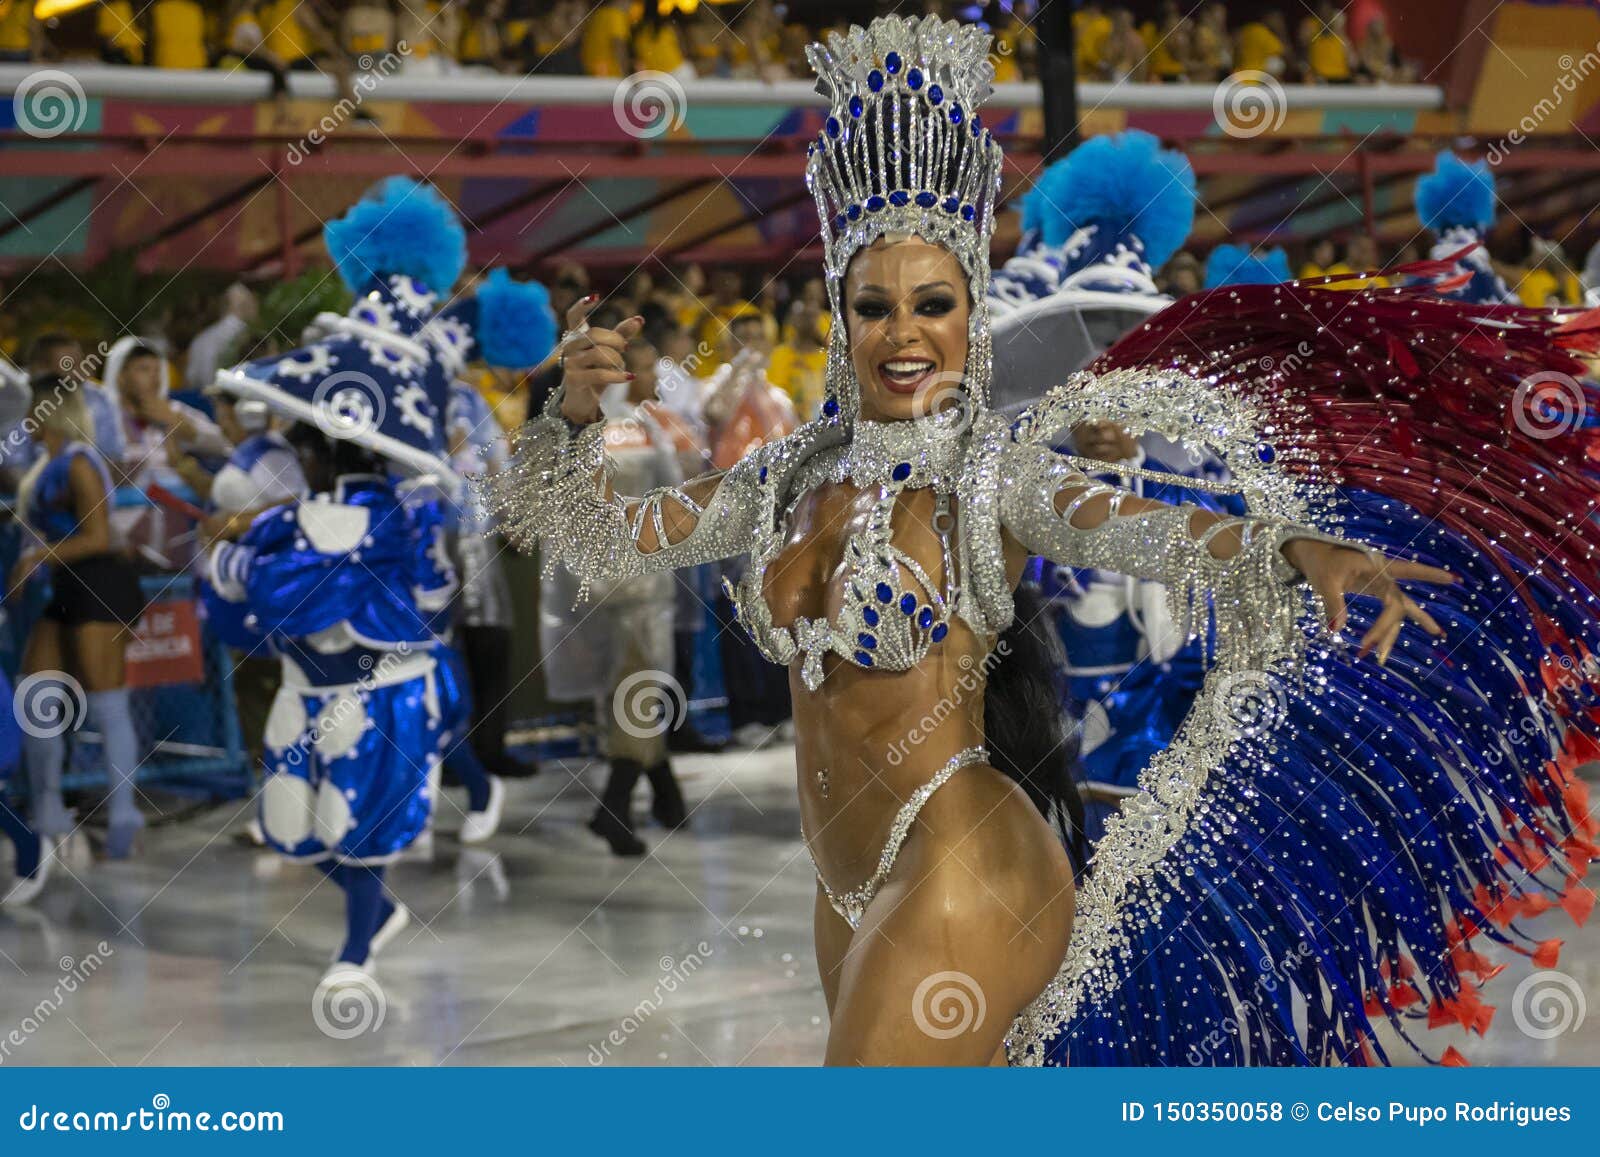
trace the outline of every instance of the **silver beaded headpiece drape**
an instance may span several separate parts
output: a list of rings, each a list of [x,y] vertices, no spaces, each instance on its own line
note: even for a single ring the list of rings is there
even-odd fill
[[[987,305],[990,242],[1001,179],[1002,152],[975,109],[992,92],[993,67],[988,58],[991,36],[980,28],[930,16],[914,18],[887,16],[809,46],[806,54],[818,78],[817,89],[831,105],[822,131],[808,148],[807,179],[821,219],[826,279],[835,321],[830,334],[825,412],[853,423],[860,408],[859,388],[851,365],[843,309],[843,278],[852,255],[884,234],[909,233],[950,250],[967,272],[972,303],[964,387],[974,408],[987,407],[992,360]]]

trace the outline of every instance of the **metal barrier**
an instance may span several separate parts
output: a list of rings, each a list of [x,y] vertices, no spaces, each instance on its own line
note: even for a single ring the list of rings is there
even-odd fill
[[[187,793],[234,799],[250,792],[254,775],[240,730],[234,696],[233,661],[230,650],[206,630],[199,619],[194,576],[184,574],[156,574],[141,578],[142,592],[149,603],[137,638],[130,647],[129,678],[132,711],[143,757],[137,776],[139,783],[160,783]],[[50,599],[47,584],[38,583],[8,606],[0,630],[0,662],[15,684],[29,633]],[[71,790],[100,789],[108,782],[98,733],[82,727],[81,715],[69,736],[70,758],[63,775],[63,787]],[[22,531],[11,521],[0,528],[0,566],[6,574],[21,550]],[[11,780],[10,790],[20,792],[25,787],[25,771]]]

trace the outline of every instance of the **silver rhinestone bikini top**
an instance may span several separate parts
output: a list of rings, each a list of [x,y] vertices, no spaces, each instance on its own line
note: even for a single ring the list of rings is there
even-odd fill
[[[756,545],[749,568],[738,584],[723,580],[737,616],[767,659],[786,665],[801,656],[801,679],[813,691],[825,678],[824,659],[830,652],[861,668],[903,672],[914,666],[947,635],[952,617],[966,610],[963,583],[971,553],[957,531],[956,507],[969,471],[968,441],[961,435],[965,412],[952,410],[917,421],[857,422],[851,443],[820,450],[800,464],[789,484],[789,501],[823,483],[849,481],[877,495],[863,526],[849,536],[844,547],[845,599],[836,618],[802,616],[786,627],[776,625],[764,589],[765,574],[784,543],[781,526]],[[936,581],[916,559],[894,545],[891,521],[897,499],[903,491],[930,488],[935,496],[933,527],[941,542],[943,582]]]

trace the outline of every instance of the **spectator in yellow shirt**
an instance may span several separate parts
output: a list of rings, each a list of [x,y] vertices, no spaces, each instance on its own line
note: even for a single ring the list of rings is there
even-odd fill
[[[1337,263],[1325,270],[1325,275],[1344,274],[1379,269],[1383,266],[1374,242],[1365,234],[1358,234],[1348,243],[1346,251],[1347,262]],[[1335,290],[1355,290],[1388,287],[1390,280],[1381,276],[1366,277],[1353,277],[1340,281],[1328,283],[1321,288]]]
[[[606,0],[590,16],[584,27],[582,38],[581,53],[585,71],[590,76],[622,78],[632,71],[630,56],[631,29],[628,0]]]
[[[1282,15],[1273,12],[1265,19],[1251,21],[1240,27],[1236,35],[1234,50],[1234,67],[1237,72],[1263,73],[1280,78],[1287,74],[1287,48]]]
[[[96,36],[102,60],[109,64],[142,65],[146,60],[146,46],[144,34],[137,21],[131,0],[102,0],[96,13]]]
[[[303,72],[313,67],[312,59],[313,49],[311,36],[303,26],[299,17],[300,0],[271,0],[260,8],[260,19],[263,30],[263,46],[266,52],[285,68]]]
[[[822,313],[814,303],[798,298],[791,308],[784,328],[792,335],[774,349],[767,370],[768,380],[788,395],[802,422],[817,417],[824,399],[827,353],[825,335],[821,325]]]
[[[27,62],[33,58],[41,32],[33,15],[33,0],[0,0],[0,62]]]
[[[1330,2],[1320,6],[1318,17],[1308,25],[1307,56],[1307,79],[1312,82],[1344,84],[1353,82],[1354,52],[1345,30],[1347,25],[1345,13]]]
[[[1160,82],[1175,83],[1185,80],[1185,65],[1192,52],[1192,33],[1188,23],[1175,0],[1165,0],[1161,8],[1159,20],[1145,23],[1140,30],[1147,48],[1150,77]]]
[[[1129,81],[1138,83],[1148,79],[1148,51],[1141,33],[1135,25],[1133,15],[1128,9],[1119,7],[1112,12],[1112,31],[1107,43],[1105,63],[1107,78],[1113,82]]]
[[[1204,9],[1194,27],[1188,73],[1188,80],[1203,83],[1216,83],[1232,71],[1232,49],[1228,34],[1226,10],[1222,4],[1213,2]]]
[[[501,30],[505,11],[505,0],[473,0],[462,15],[457,60],[464,66],[475,66],[480,69],[498,67],[502,50]]]
[[[687,63],[675,18],[662,15],[658,6],[647,2],[643,19],[634,31],[632,42],[635,66],[639,69],[671,74],[683,79],[695,76],[693,68]]]
[[[1551,306],[1582,304],[1583,299],[1581,283],[1566,265],[1564,252],[1560,245],[1535,236],[1530,243],[1530,262],[1527,272],[1517,281],[1516,292],[1523,305],[1537,308]]]
[[[157,0],[149,8],[152,45],[152,62],[155,67],[169,69],[205,69],[210,63],[205,37],[205,13],[202,5],[195,0]]]
[[[1298,274],[1299,280],[1321,277],[1333,271],[1337,256],[1334,243],[1331,239],[1324,237],[1314,242],[1307,262],[1303,264]],[[1349,272],[1348,267],[1336,272]]]
[[[395,17],[389,5],[368,0],[358,0],[348,6],[342,17],[341,38],[346,51],[354,57],[367,56],[375,60],[392,51],[395,45]]]
[[[701,317],[694,331],[697,341],[712,350],[722,349],[728,340],[728,333],[734,319],[742,317],[760,317],[760,312],[744,297],[741,277],[736,270],[723,269],[716,272],[711,279],[711,296],[709,301],[701,304]],[[696,369],[699,376],[708,377],[717,367],[708,360]]]
[[[1099,3],[1086,3],[1073,14],[1074,34],[1077,72],[1081,79],[1103,80],[1109,77],[1107,62],[1114,22]]]

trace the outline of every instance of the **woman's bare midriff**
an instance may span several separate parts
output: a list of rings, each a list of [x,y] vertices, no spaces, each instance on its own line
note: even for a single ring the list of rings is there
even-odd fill
[[[914,668],[899,672],[860,668],[832,654],[825,659],[826,679],[816,691],[807,690],[799,677],[799,662],[791,665],[801,821],[819,869],[835,890],[854,888],[873,874],[894,816],[909,797],[960,750],[983,743],[983,691],[994,640],[977,636],[963,619],[953,618],[947,636]],[[845,540],[862,526],[877,496],[876,490],[843,483],[822,485],[799,498],[789,512],[785,544],[766,572],[764,589],[777,625],[787,626],[800,616],[836,618],[847,595],[843,560]],[[942,543],[930,524],[935,500],[932,490],[903,491],[892,516],[893,545],[912,556],[943,589]],[[1017,547],[1008,569],[1018,576],[1026,557]],[[992,769],[976,767],[961,772],[996,774]]]

